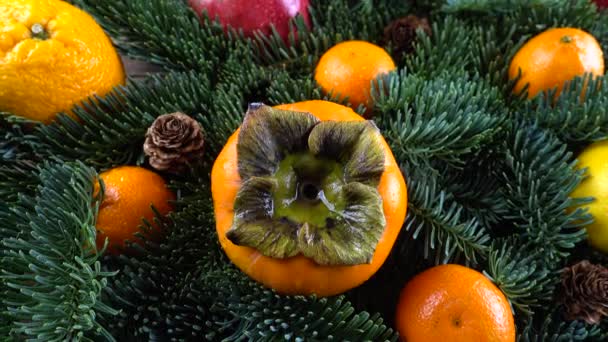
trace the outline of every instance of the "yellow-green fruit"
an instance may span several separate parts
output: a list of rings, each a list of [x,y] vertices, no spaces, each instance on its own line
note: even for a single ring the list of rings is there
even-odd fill
[[[571,194],[572,197],[594,197],[596,200],[585,206],[594,217],[594,222],[587,226],[588,240],[590,245],[604,253],[608,253],[608,141],[601,141],[588,146],[578,158],[580,168],[587,168],[587,177]]]

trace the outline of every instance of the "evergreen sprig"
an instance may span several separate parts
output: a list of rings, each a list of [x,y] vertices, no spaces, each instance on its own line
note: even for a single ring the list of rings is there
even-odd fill
[[[191,10],[186,1],[156,0],[74,0],[100,21],[124,54],[159,65],[164,73],[117,89],[105,98],[91,98],[75,108],[76,120],[62,114],[54,124],[44,125],[5,115],[0,120],[0,292],[6,309],[0,310],[0,335],[11,339],[180,340],[395,340],[397,336],[383,319],[393,317],[397,293],[410,277],[433,265],[452,261],[477,266],[501,288],[515,309],[520,341],[606,340],[607,322],[593,327],[563,320],[553,292],[558,282],[557,271],[565,264],[584,257],[605,263],[605,258],[583,248],[584,229],[592,217],[579,208],[589,200],[568,198],[584,175],[571,152],[594,140],[608,139],[605,78],[588,83],[584,99],[579,99],[585,80],[577,79],[554,101],[551,94],[531,100],[511,94],[514,82],[506,75],[511,57],[529,37],[553,26],[579,27],[595,35],[605,51],[608,43],[608,11],[600,12],[589,0],[416,0],[311,0],[311,28],[300,17],[292,21],[292,34],[287,44],[276,34],[249,38]],[[391,255],[372,279],[341,297],[322,298],[280,295],[256,283],[232,266],[217,242],[209,177],[214,158],[240,123],[249,102],[263,102],[273,105],[317,98],[347,104],[344,94],[323,93],[312,77],[319,56],[337,42],[353,38],[383,44],[382,32],[387,23],[412,12],[432,21],[432,35],[419,34],[414,52],[397,61],[398,71],[374,82],[374,117],[401,167],[408,186],[408,217]],[[205,156],[187,174],[168,177],[177,197],[173,214],[143,224],[143,232],[123,256],[102,258],[95,250],[95,219],[97,204],[93,191],[95,172],[121,164],[146,165],[141,146],[146,129],[159,114],[182,110],[202,123],[205,134]],[[145,230],[153,223],[166,233],[162,242],[146,240]]]
[[[372,315],[365,312],[356,313],[352,306],[341,297],[322,299],[280,296],[252,281],[244,274],[230,267],[222,267],[227,261],[221,252],[214,234],[212,209],[208,201],[208,186],[203,183],[194,182],[182,183],[179,187],[189,195],[178,200],[177,211],[163,228],[168,233],[167,242],[161,245],[148,244],[146,249],[139,248],[136,256],[123,256],[107,259],[106,264],[119,269],[120,273],[114,278],[104,298],[110,302],[124,308],[117,321],[107,322],[115,336],[140,340],[175,340],[191,338],[231,341],[245,338],[257,341],[275,340],[278,335],[287,340],[324,340],[328,338],[357,341],[378,340],[396,340],[396,334],[385,325],[378,314]],[[311,324],[311,318],[315,319],[316,323]]]
[[[211,318],[205,315],[179,319],[183,314],[184,306],[193,306],[195,310],[206,307],[204,303],[193,301],[191,292],[197,289],[196,278],[203,274],[225,267],[227,259],[220,250],[215,231],[208,179],[203,172],[191,176],[189,180],[175,180],[170,187],[177,189],[179,196],[175,204],[174,212],[167,218],[158,217],[155,226],[166,234],[166,239],[160,244],[143,239],[130,246],[124,255],[106,257],[103,262],[108,270],[119,271],[118,275],[112,278],[103,298],[112,305],[123,308],[119,316],[106,323],[114,335],[127,339],[136,338],[143,341],[164,339],[170,336],[205,336],[205,331],[193,332],[180,330],[179,326],[186,320],[191,322],[203,320],[195,324],[204,326],[206,320]]]
[[[495,230],[500,224],[507,211],[507,206],[503,198],[503,194],[501,190],[501,184],[497,178],[492,176],[493,171],[500,166],[496,159],[492,159],[498,153],[485,150],[483,156],[479,156],[468,160],[464,168],[458,169],[444,167],[441,173],[440,182],[441,187],[451,194],[455,201],[461,205],[464,209],[465,218],[476,218],[487,230]]]
[[[34,133],[38,145],[34,152],[42,158],[59,157],[69,160],[77,159],[103,168],[123,164],[131,164],[141,160],[143,155],[142,148],[145,132],[157,116],[178,111],[194,115],[201,113],[209,113],[210,92],[208,79],[203,75],[193,72],[154,76],[147,81],[133,82],[125,87],[120,87],[103,98],[94,98],[73,109],[77,119],[61,114],[54,123],[47,125],[38,125]]]
[[[589,202],[589,199],[571,198],[570,194],[582,179],[584,170],[576,170],[572,157],[566,146],[553,135],[531,124],[523,123],[515,126],[512,138],[505,141],[505,171],[497,175],[502,178],[505,197],[509,212],[506,217],[511,220],[525,242],[531,243],[537,251],[542,251],[545,263],[551,267],[567,256],[577,243],[583,240],[586,235],[584,229],[580,229],[590,222],[591,217],[585,210],[577,207]]]
[[[31,145],[35,145],[35,141],[26,141],[32,138],[28,136],[30,130],[26,127],[29,125],[36,125],[37,123],[19,117],[13,116],[9,113],[4,113],[0,112],[0,162],[11,162],[20,160],[23,161],[31,158],[32,150]]]
[[[414,163],[438,159],[456,165],[464,164],[464,156],[476,150],[501,130],[501,126],[506,118],[498,90],[487,86],[484,82],[452,77],[439,78],[426,82],[417,76],[408,76],[405,71],[392,74],[380,82],[375,98],[376,108],[376,120],[384,130],[384,134],[392,148],[398,161]]]
[[[538,309],[550,301],[553,295],[556,273],[548,270],[543,262],[542,253],[536,252],[530,253],[530,248],[516,238],[496,240],[491,246],[488,259],[488,268],[486,273],[505,294],[511,303],[519,312],[530,316]]]
[[[0,161],[0,197],[4,203],[11,204],[18,202],[18,197],[21,195],[30,194],[34,192],[36,185],[38,185],[39,181],[37,177],[37,171],[36,163],[25,159],[24,160],[8,161]]]
[[[10,335],[17,339],[24,338],[41,341],[62,340],[77,340],[96,335],[109,340],[114,339],[98,321],[99,317],[115,315],[116,311],[100,301],[100,295],[112,273],[102,271],[96,246],[95,220],[98,202],[94,196],[93,187],[96,177],[95,171],[80,162],[62,164],[45,164],[39,171],[40,182],[35,195],[29,196],[24,194],[19,197],[19,204],[9,207],[0,206],[0,217],[3,227],[16,227],[12,233],[3,230],[0,283],[2,292],[3,316],[9,317]]]
[[[202,26],[195,12],[188,7],[185,1],[157,0],[122,0],[114,1],[92,0],[78,0],[74,1],[93,15],[117,42],[117,46],[124,54],[136,59],[145,60],[160,65],[167,69],[187,71],[193,69],[208,73],[213,73],[222,60],[234,50],[237,39],[234,32],[226,38],[221,25],[217,22],[204,19]]]
[[[559,6],[563,6],[566,1],[560,0],[448,0],[444,6],[442,6],[442,10],[446,12],[476,12],[502,14],[512,12],[519,10],[532,10],[540,8],[545,9]]]
[[[596,6],[590,0],[534,0],[530,1],[522,0],[450,0],[441,8],[445,12],[455,14],[470,22],[476,22],[486,24],[493,24],[504,33],[508,32],[510,25],[515,25],[519,36],[525,36],[539,33],[551,27],[575,27],[589,30],[594,27],[600,18]],[[505,22],[511,24],[504,26]]]
[[[366,312],[356,312],[352,305],[341,296],[329,298],[321,298],[298,296],[279,296],[272,291],[259,286],[236,271],[228,271],[214,272],[204,275],[201,280],[206,285],[206,302],[212,312],[216,315],[216,323],[219,332],[225,331],[222,339],[228,341],[246,339],[254,341],[273,341],[279,339],[290,341],[322,341],[326,340],[351,341],[397,341],[397,334],[386,326],[382,318],[377,314],[372,315]],[[239,298],[233,294],[242,294]]]
[[[540,95],[533,101],[526,102],[520,113],[530,119],[535,121],[539,126],[549,129],[563,141],[571,144],[580,143],[586,143],[596,140],[605,139],[608,135],[608,91],[602,84],[608,81],[608,77],[594,77],[587,75],[583,77],[577,77],[566,85],[558,98],[553,90]]]
[[[605,332],[602,332],[598,326],[590,326],[580,321],[564,322],[562,318],[560,310],[554,310],[542,316],[537,320],[533,320],[524,326],[518,336],[518,341],[523,342],[533,342],[554,341],[558,342],[577,341],[604,341],[608,337]]]
[[[354,7],[346,1],[331,1],[313,0],[310,7],[311,27],[307,27],[301,17],[297,17],[293,24],[293,31],[288,42],[284,42],[276,33],[267,38],[258,34],[250,43],[256,59],[260,64],[273,66],[292,70],[301,74],[311,74],[321,54],[339,42],[351,39],[357,39],[380,43],[383,28],[391,19],[406,14],[408,9],[408,2],[392,0],[386,1],[370,0],[360,1]]]
[[[473,58],[473,51],[471,48],[473,38],[470,29],[466,27],[464,22],[454,17],[449,16],[442,19],[432,22],[432,35],[429,36],[419,31],[417,34],[418,39],[415,45],[414,53],[405,56],[405,65],[410,71],[427,78],[439,75],[461,75],[465,74]]]
[[[517,35],[530,35],[537,34],[547,29],[554,27],[571,27],[580,28],[588,31],[592,29],[600,19],[597,9],[593,1],[585,0],[545,0],[541,6],[525,7],[515,7],[515,10],[508,13],[500,21],[513,23],[517,25]]]
[[[410,231],[412,238],[421,241],[422,245],[418,247],[426,258],[433,258],[436,264],[451,262],[462,254],[468,262],[475,264],[485,260],[489,247],[490,237],[485,229],[475,217],[467,219],[463,217],[464,208],[454,201],[452,196],[444,191],[439,189],[437,180],[432,173],[425,170],[417,170],[411,167],[405,167],[404,171],[408,176],[408,211],[404,227],[405,231]]]

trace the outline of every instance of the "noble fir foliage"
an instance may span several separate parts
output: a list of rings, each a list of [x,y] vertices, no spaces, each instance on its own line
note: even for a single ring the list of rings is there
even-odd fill
[[[1,119],[0,166],[0,300],[0,335],[9,340],[229,340],[397,340],[392,321],[399,290],[414,274],[439,263],[463,263],[482,271],[498,285],[513,305],[520,341],[608,339],[608,322],[592,326],[580,321],[566,321],[559,301],[560,269],[584,259],[607,266],[608,258],[589,250],[582,228],[593,219],[586,211],[570,209],[590,200],[568,197],[585,174],[575,169],[577,152],[592,141],[608,138],[608,87],[598,86],[605,78],[589,83],[584,100],[579,97],[585,78],[575,79],[555,102],[551,94],[530,100],[511,91],[513,83],[507,80],[508,61],[527,38],[553,26],[574,26],[594,34],[608,57],[608,13],[599,11],[589,0],[416,0],[315,0],[311,4],[312,29],[296,18],[288,45],[275,35],[247,40],[234,30],[225,34],[217,21],[200,20],[185,2],[174,0],[72,0],[96,17],[124,54],[159,65],[162,73],[130,83],[104,98],[91,99],[74,110],[80,120],[62,116],[48,127],[5,114]],[[360,39],[382,44],[385,25],[410,13],[428,17],[433,34],[419,32],[413,52],[394,56],[400,70],[384,77],[375,85],[373,118],[393,150],[408,183],[408,213],[402,233],[382,269],[370,281],[343,295],[326,298],[278,295],[252,281],[229,262],[217,243],[209,178],[212,162],[229,136],[241,122],[249,102],[263,102],[270,105],[312,99],[326,99],[347,104],[340,94],[324,95],[313,80],[313,71],[321,54],[340,40]],[[146,131],[158,116],[175,112],[187,113],[203,125],[206,156],[181,175],[165,174],[178,196],[175,212],[157,222],[167,234],[161,242],[148,241],[144,235],[128,254],[111,258],[95,248],[95,216],[101,195],[93,190],[97,173],[117,165],[147,163],[142,149]]]

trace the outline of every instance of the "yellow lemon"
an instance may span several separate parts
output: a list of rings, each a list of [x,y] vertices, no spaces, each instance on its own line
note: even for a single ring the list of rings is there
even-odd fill
[[[571,194],[572,197],[593,197],[596,199],[586,206],[594,217],[594,222],[587,226],[588,240],[591,246],[605,253],[608,253],[608,141],[601,141],[588,146],[578,157],[580,168],[587,168],[587,177]]]

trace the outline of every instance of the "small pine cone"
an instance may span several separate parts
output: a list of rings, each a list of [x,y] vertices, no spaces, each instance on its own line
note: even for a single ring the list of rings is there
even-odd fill
[[[167,114],[159,116],[147,130],[146,137],[144,144],[144,152],[149,158],[149,162],[152,167],[160,171],[167,171],[173,173],[179,173],[183,171],[188,162],[191,162],[202,154],[204,143],[204,138],[200,124],[195,120],[185,114],[177,112],[178,113]]]
[[[585,260],[564,269],[561,276],[562,288],[563,293],[562,300],[566,309],[566,318],[570,320],[582,320],[590,324],[598,324],[603,316],[608,316],[608,269],[600,265],[595,265]]]
[[[408,16],[395,20],[385,27],[384,32],[384,43],[386,44],[391,43],[394,53],[394,57],[399,58],[401,57],[403,53],[409,53],[413,51],[416,38],[416,31],[419,29],[423,30],[427,35],[431,35],[431,28],[427,19],[425,18],[420,18],[414,15],[408,15]]]

